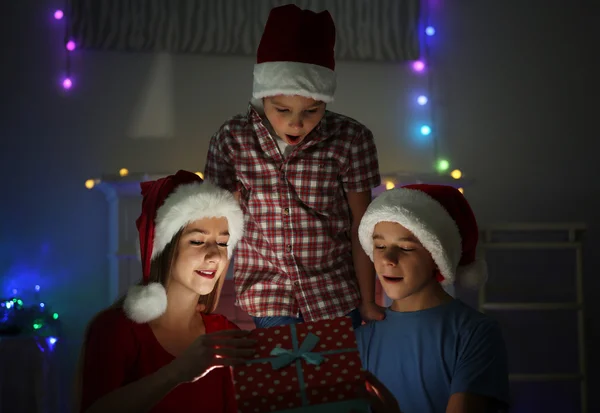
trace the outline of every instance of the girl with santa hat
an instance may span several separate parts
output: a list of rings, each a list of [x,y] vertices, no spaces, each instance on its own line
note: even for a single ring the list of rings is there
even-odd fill
[[[180,171],[174,175],[141,184],[143,200],[141,214],[137,221],[143,272],[142,284],[131,288],[126,297],[93,318],[85,335],[79,370],[77,412],[166,412],[198,410],[214,413],[236,411],[234,392],[229,368],[219,368],[236,364],[253,355],[253,341],[244,338],[246,334],[223,316],[215,313],[231,254],[244,232],[244,217],[238,203],[231,193],[204,182],[195,173]]]

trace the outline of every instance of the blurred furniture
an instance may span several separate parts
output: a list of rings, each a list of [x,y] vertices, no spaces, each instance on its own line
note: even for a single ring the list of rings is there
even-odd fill
[[[553,411],[579,411],[587,413],[587,385],[583,290],[583,235],[587,227],[580,223],[522,223],[487,226],[482,232],[490,274],[488,284],[479,290],[479,310],[490,314],[504,322],[505,336],[508,340],[509,360],[518,371],[511,371],[510,378],[518,396],[518,386],[530,387],[523,394],[520,406],[530,405],[530,411],[540,411],[541,400],[526,400],[534,393],[532,384],[539,390],[545,389],[547,408]],[[579,398],[579,406],[575,408],[576,398]]]

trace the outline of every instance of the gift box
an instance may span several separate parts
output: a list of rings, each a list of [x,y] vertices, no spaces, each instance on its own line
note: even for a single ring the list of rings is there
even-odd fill
[[[257,352],[254,359],[233,369],[233,376],[239,413],[287,412],[333,413],[368,412],[367,401],[356,398],[360,388],[364,389],[365,379],[357,347],[351,320],[345,317],[332,320],[327,320],[253,330],[250,338],[257,340]]]

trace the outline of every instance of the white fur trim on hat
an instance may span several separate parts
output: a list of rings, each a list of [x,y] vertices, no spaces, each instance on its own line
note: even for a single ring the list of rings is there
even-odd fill
[[[414,235],[430,253],[444,279],[441,283],[445,285],[454,283],[456,276],[456,270],[462,254],[461,236],[457,224],[443,206],[437,201],[422,191],[403,188],[399,188],[385,192],[373,200],[362,218],[359,228],[359,241],[367,254],[373,261],[373,233],[376,224],[380,222],[394,222],[403,226],[414,234]]]
[[[228,258],[231,258],[235,247],[242,237],[244,232],[244,216],[238,202],[231,192],[222,189],[205,180],[203,183],[195,183],[180,185],[168,196],[162,206],[158,209],[155,221],[155,232],[152,259],[161,253],[174,236],[178,232],[188,224],[199,219],[217,217],[226,217],[228,224],[230,237],[228,244]]]
[[[254,65],[253,98],[256,99],[280,95],[286,95],[290,96],[297,95],[328,103],[333,101],[336,88],[336,75],[334,71],[326,67],[312,64],[295,62],[265,62]]]
[[[138,323],[146,323],[159,317],[166,311],[167,305],[167,296],[164,287],[159,283],[151,283],[147,285],[137,285],[130,287],[123,305],[123,309],[128,318]]]

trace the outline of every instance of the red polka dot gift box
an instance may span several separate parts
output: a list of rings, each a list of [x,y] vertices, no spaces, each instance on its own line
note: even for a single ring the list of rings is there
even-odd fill
[[[233,373],[238,413],[262,413],[266,412],[291,413],[308,412],[312,413],[359,412],[369,412],[365,399],[357,399],[360,389],[364,389],[365,378],[363,372],[351,320],[343,318],[253,330],[250,337],[258,341],[255,358],[244,365],[234,367]]]

